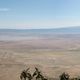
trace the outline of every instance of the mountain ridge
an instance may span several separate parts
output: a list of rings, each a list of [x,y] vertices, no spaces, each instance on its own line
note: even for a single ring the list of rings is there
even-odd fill
[[[0,33],[9,32],[7,33],[12,32],[16,32],[21,33],[25,32],[32,33],[66,33],[70,34],[68,33],[72,34],[70,33],[74,34],[74,33],[78,34],[79,33],[80,35],[80,27],[67,27],[65,28],[56,28],[42,29],[0,29]]]

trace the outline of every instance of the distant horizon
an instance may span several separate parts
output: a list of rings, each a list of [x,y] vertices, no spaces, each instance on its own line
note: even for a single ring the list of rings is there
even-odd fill
[[[66,27],[59,27],[55,28],[57,27],[50,28],[52,27],[48,28],[0,28],[1,29],[24,29],[22,30],[27,29],[60,29],[73,28],[80,28],[80,26],[70,26]]]

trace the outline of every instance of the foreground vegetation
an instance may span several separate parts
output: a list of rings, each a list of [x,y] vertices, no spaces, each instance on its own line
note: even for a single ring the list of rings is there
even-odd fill
[[[29,71],[30,68],[27,69],[22,71],[20,75],[20,79],[23,80],[27,80],[25,79],[29,80],[53,80],[55,79],[51,79],[47,77],[44,76],[46,75],[43,75],[41,71],[38,71],[40,70],[36,67],[35,66],[35,70],[33,74],[32,75]],[[59,77],[59,80],[80,80],[80,77],[72,78],[69,77],[71,76],[67,73],[63,72]],[[35,78],[36,79],[34,79],[34,78]]]

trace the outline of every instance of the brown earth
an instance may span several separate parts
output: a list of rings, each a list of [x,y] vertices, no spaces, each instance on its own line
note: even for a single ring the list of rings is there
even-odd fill
[[[0,80],[20,80],[19,78],[21,71],[29,67],[30,67],[30,72],[33,73],[34,69],[35,66],[39,68],[42,72],[45,75],[49,77],[56,78],[57,76],[57,79],[62,72],[67,72],[69,73],[71,77],[79,76],[80,72],[80,39],[70,38],[57,38],[53,39],[41,38],[33,38],[35,39],[30,39],[15,41],[0,41]]]

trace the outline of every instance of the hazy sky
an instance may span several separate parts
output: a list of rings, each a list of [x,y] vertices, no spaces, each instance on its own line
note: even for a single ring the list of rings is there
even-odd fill
[[[0,0],[0,28],[52,28],[63,27],[76,26],[80,26],[80,0]]]

